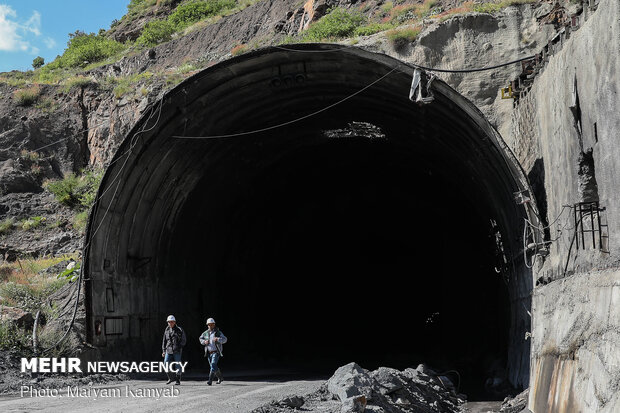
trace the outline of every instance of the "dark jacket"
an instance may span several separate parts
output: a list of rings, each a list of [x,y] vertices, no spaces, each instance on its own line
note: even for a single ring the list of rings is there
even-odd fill
[[[164,333],[162,344],[162,352],[169,354],[180,353],[183,347],[186,343],[186,335],[183,329],[176,324],[174,328],[170,328],[170,326],[167,326]]]

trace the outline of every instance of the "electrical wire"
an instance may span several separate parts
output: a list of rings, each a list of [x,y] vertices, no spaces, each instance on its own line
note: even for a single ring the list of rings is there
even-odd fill
[[[289,121],[267,127],[249,131],[230,134],[215,135],[207,136],[184,136],[174,135],[171,137],[178,139],[211,139],[230,138],[255,134],[276,129],[290,125],[312,117],[339,105],[363,92],[376,84],[397,70],[397,66],[385,74],[368,85],[338,101],[323,108],[311,113]]]
[[[532,264],[528,264],[527,252],[528,248],[527,243],[528,236],[527,231],[529,227],[528,222],[530,222],[526,219],[525,218],[523,237],[523,251],[524,263],[527,268],[530,269],[533,267],[536,258],[535,254],[534,257],[531,263]]]
[[[411,65],[417,68],[432,72],[451,73],[471,73],[485,71],[507,66],[512,64],[522,62],[520,61],[531,60],[537,56],[533,55],[503,63],[491,66],[481,68],[467,69],[445,69],[433,68],[420,65],[413,63]]]
[[[133,148],[137,143],[137,137],[141,134],[153,130],[159,122],[161,115],[161,111],[163,104],[163,98],[160,101],[157,120],[151,128],[145,129],[153,115],[153,108],[151,108],[151,113],[147,119],[142,129],[135,133],[130,144],[130,148],[122,155],[118,159],[126,154],[127,156],[119,171],[112,182],[112,184],[119,177],[127,163],[127,162],[131,155]],[[75,300],[75,304],[73,314],[70,323],[62,337],[54,344],[43,351],[43,355],[54,349],[66,339],[74,325],[79,305],[79,301],[83,276],[84,267],[81,265],[77,283],[77,292]],[[121,181],[119,180],[114,193],[103,216],[99,225],[93,234],[89,238],[83,249],[86,250],[90,245],[94,236],[101,226],[110,209],[113,200],[120,186]],[[95,203],[99,202],[111,186],[111,185],[95,199]]]
[[[491,70],[528,60],[535,59],[535,55],[525,57],[491,66],[481,68],[465,69],[444,69],[428,67],[413,63],[411,63],[411,66],[428,71],[446,73],[471,73]],[[359,48],[356,46],[349,46],[343,45],[343,47],[337,49],[319,50],[307,50],[283,47],[284,46],[270,46],[275,48],[287,51],[303,53],[319,53],[336,52],[352,48]]]
[[[80,130],[71,135],[65,137],[56,141],[34,149],[32,149],[27,151],[33,152],[37,152],[57,144],[75,137],[80,137],[80,135],[86,132],[97,129],[109,123],[109,121],[104,121],[100,123],[85,129]],[[119,116],[121,117],[125,114],[133,111],[129,110],[123,112],[119,112]]]
[[[459,372],[455,370],[447,370],[449,371],[442,372],[437,374],[437,377],[445,388],[447,389],[445,385],[441,379],[440,380],[440,376],[444,376],[449,373],[455,373],[458,378],[458,384],[456,387],[456,392],[459,393],[460,391],[461,377]]]

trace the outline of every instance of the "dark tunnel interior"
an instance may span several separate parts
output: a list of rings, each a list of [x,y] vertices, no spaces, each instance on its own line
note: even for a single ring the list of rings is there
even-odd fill
[[[179,311],[179,303],[185,303],[183,324],[191,339],[185,355],[196,366],[205,366],[197,340],[207,316],[213,316],[229,339],[224,364],[227,368],[258,369],[280,368],[326,375],[341,365],[354,360],[365,368],[388,366],[397,368],[414,367],[423,362],[439,370],[458,370],[462,380],[461,390],[473,397],[484,395],[484,381],[506,366],[510,322],[508,290],[494,268],[494,246],[490,231],[490,218],[466,189],[457,186],[440,172],[442,160],[425,158],[427,154],[407,149],[397,137],[374,138],[366,136],[326,138],[319,127],[304,131],[306,144],[291,149],[285,154],[267,163],[269,149],[256,141],[230,145],[236,149],[228,160],[208,173],[187,201],[172,238],[167,278],[170,312]]]

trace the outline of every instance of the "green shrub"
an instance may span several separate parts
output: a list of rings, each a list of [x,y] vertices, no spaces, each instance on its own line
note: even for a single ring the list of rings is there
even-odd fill
[[[400,50],[408,44],[413,42],[419,34],[421,30],[420,28],[406,28],[404,29],[396,30],[392,30],[387,33],[387,37],[392,45],[396,50]]]
[[[61,180],[49,182],[47,185],[47,189],[53,194],[58,202],[69,207],[74,207],[79,205],[79,194],[80,180],[74,173],[70,173]]]
[[[21,224],[21,228],[25,231],[36,228],[42,225],[46,220],[46,218],[41,216],[34,216],[36,217],[31,217],[22,221]]]
[[[62,56],[58,57],[51,63],[47,66],[50,70],[60,68],[83,67],[89,64],[101,61],[125,50],[126,46],[112,39],[107,38],[104,34],[85,33],[77,30],[76,32],[69,35],[68,47],[64,52]]]
[[[178,30],[185,28],[196,22],[215,15],[223,11],[231,9],[236,6],[236,0],[208,0],[204,1],[193,2],[181,5],[169,16],[169,22]]]
[[[12,231],[13,230],[14,222],[15,222],[13,218],[7,218],[1,221],[0,222],[0,235],[6,234]]]
[[[18,351],[22,357],[27,357],[31,355],[30,344],[31,335],[23,329],[6,322],[0,322],[0,350],[7,351],[13,350],[14,351]]]
[[[388,1],[381,5],[380,9],[382,13],[380,14],[384,15],[384,16],[389,14],[390,12],[394,7],[394,2],[392,1]]]
[[[358,36],[367,36],[383,31],[393,28],[393,25],[389,23],[369,23],[369,24],[362,26],[356,28],[354,34]]]
[[[121,77],[108,77],[105,81],[113,91],[116,98],[119,99],[126,94],[133,91],[137,90],[137,85],[143,82],[147,83],[153,77],[153,73],[149,71],[145,71],[145,72],[137,74]]]
[[[103,170],[98,170],[96,171],[89,171],[84,174],[82,178],[82,185],[83,191],[81,192],[80,201],[81,205],[85,208],[89,208],[93,206],[96,200],[97,192],[102,180],[103,176]]]
[[[141,13],[141,12],[154,5],[157,3],[157,0],[131,0],[127,6],[128,12],[128,14],[132,15],[136,15]]]
[[[136,41],[139,44],[150,47],[166,42],[171,40],[172,36],[175,32],[174,26],[168,20],[155,20],[146,24],[141,34]]]
[[[29,106],[35,103],[39,98],[41,92],[39,86],[33,86],[29,88],[16,90],[13,94],[13,96],[17,104],[21,106]]]
[[[481,13],[486,13],[491,14],[496,12],[504,8],[506,6],[504,6],[500,3],[484,3],[480,4],[474,4],[473,7],[473,11]]]
[[[103,171],[89,171],[81,176],[77,176],[71,173],[61,180],[47,182],[46,187],[55,197],[58,202],[69,207],[80,209],[90,208],[93,204],[96,198],[96,193],[100,184],[103,175]]]
[[[183,64],[176,69],[176,73],[183,74],[185,74],[196,70],[200,68],[196,64],[190,63],[188,62]]]
[[[75,215],[73,219],[73,228],[76,230],[80,233],[84,233],[85,231],[88,220],[89,213],[88,209],[83,211]]]
[[[303,41],[314,42],[318,42],[326,40],[344,38],[352,35],[358,27],[365,23],[366,19],[361,14],[351,13],[341,8],[335,8],[317,22],[311,24],[303,36]]]
[[[61,58],[59,55],[53,62],[43,67],[37,71],[37,81],[40,83],[52,84],[56,84],[70,76],[69,69],[61,68],[59,64]]]
[[[43,66],[45,62],[44,63],[44,58],[40,56],[39,56],[34,59],[33,58],[32,67],[35,69],[37,69]]]

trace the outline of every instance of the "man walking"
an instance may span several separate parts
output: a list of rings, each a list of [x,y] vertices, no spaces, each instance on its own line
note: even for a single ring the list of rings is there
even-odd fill
[[[208,385],[212,385],[213,377],[218,376],[217,384],[222,383],[223,379],[221,371],[219,370],[218,363],[223,354],[223,344],[227,342],[227,339],[221,331],[216,326],[215,320],[212,318],[208,318],[206,322],[208,329],[204,332],[202,334],[199,339],[201,345],[205,346],[205,357],[207,357],[209,362],[210,368],[209,378],[207,382]]]
[[[164,357],[164,362],[168,365],[172,362],[181,362],[182,349],[186,343],[186,335],[184,331],[180,326],[176,325],[176,318],[172,315],[168,315],[167,320],[168,325],[165,329],[162,344],[162,357]],[[168,380],[166,384],[171,384],[174,380],[176,385],[180,385],[181,372],[179,370],[179,365],[175,363],[175,370],[171,369],[167,371]]]

